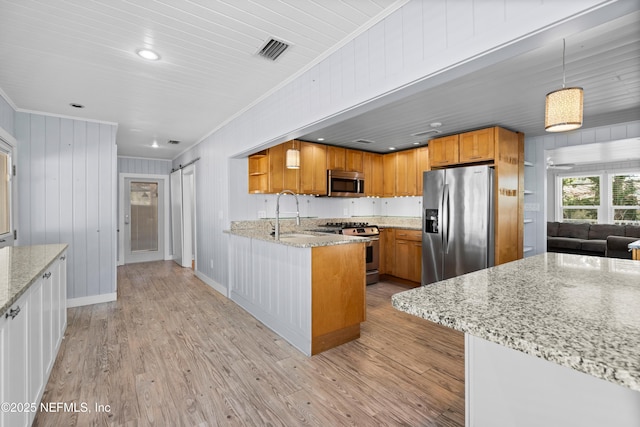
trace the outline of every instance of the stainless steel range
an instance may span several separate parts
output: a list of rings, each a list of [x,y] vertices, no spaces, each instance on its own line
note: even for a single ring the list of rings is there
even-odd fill
[[[352,236],[356,236],[367,237],[371,239],[366,245],[366,283],[367,285],[379,282],[379,228],[375,225],[370,225],[364,222],[345,222],[333,223],[329,222],[324,227],[333,230],[334,233]]]

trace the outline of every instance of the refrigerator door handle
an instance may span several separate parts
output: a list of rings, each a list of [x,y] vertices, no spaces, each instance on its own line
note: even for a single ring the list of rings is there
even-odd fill
[[[450,224],[449,205],[449,185],[445,183],[443,192],[441,212],[442,212],[442,234],[444,254],[449,252],[449,228]]]

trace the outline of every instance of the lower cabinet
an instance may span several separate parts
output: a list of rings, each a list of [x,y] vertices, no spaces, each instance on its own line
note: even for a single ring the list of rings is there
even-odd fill
[[[395,233],[395,256],[396,262],[394,270],[394,276],[404,279],[420,283],[422,270],[421,266],[422,260],[422,235],[420,230],[397,229]]]
[[[380,273],[392,276],[417,283],[421,283],[422,266],[422,234],[420,230],[403,229],[383,228],[380,234]]]
[[[45,271],[7,311],[0,319],[0,402],[4,405],[0,414],[0,426],[30,426],[34,419],[66,327],[66,252],[57,259]]]

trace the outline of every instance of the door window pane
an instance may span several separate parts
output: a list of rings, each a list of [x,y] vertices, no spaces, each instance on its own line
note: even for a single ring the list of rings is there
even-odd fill
[[[131,252],[144,251],[158,251],[158,184],[145,182],[131,182],[130,188],[131,222]]]

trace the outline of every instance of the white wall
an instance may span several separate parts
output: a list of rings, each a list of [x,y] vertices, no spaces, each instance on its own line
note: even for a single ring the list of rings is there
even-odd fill
[[[550,39],[557,39],[608,20],[625,12],[631,2],[615,2],[600,9],[598,14],[580,13],[601,3],[596,0],[576,2],[544,2],[539,0],[511,2],[480,2],[453,0],[422,1],[413,0],[320,62],[213,132],[194,148],[174,159],[174,167],[200,156],[196,177],[198,230],[199,235],[197,264],[200,276],[223,287],[228,281],[228,236],[223,233],[230,221],[252,215],[261,200],[247,194],[246,167],[235,160],[252,151],[291,139],[414,93],[544,45]]]
[[[117,161],[117,165],[118,173],[150,174],[153,175],[163,175],[170,176],[172,166],[171,161],[167,160],[141,158],[118,156]]]
[[[0,90],[0,127],[10,134],[15,137],[14,132],[14,121],[15,113],[14,109],[4,98]]]
[[[640,137],[640,121],[632,122],[592,128],[582,128],[571,132],[556,134],[551,133],[544,136],[532,138],[525,138],[525,160],[532,162],[534,166],[525,168],[525,189],[531,190],[532,194],[525,196],[525,218],[533,219],[533,223],[525,225],[525,245],[535,248],[525,255],[530,255],[546,252],[546,230],[547,212],[545,208],[548,198],[548,183],[546,166],[545,151],[562,147],[580,145],[584,145],[585,150],[589,150],[589,144],[596,143],[606,143],[629,138]]]
[[[18,142],[18,169],[19,227],[18,244],[23,245],[69,243],[67,263],[68,267],[67,298],[80,300],[89,303],[115,299],[116,285],[116,148],[115,141],[117,129],[116,125],[18,112],[15,116],[15,137]]]

